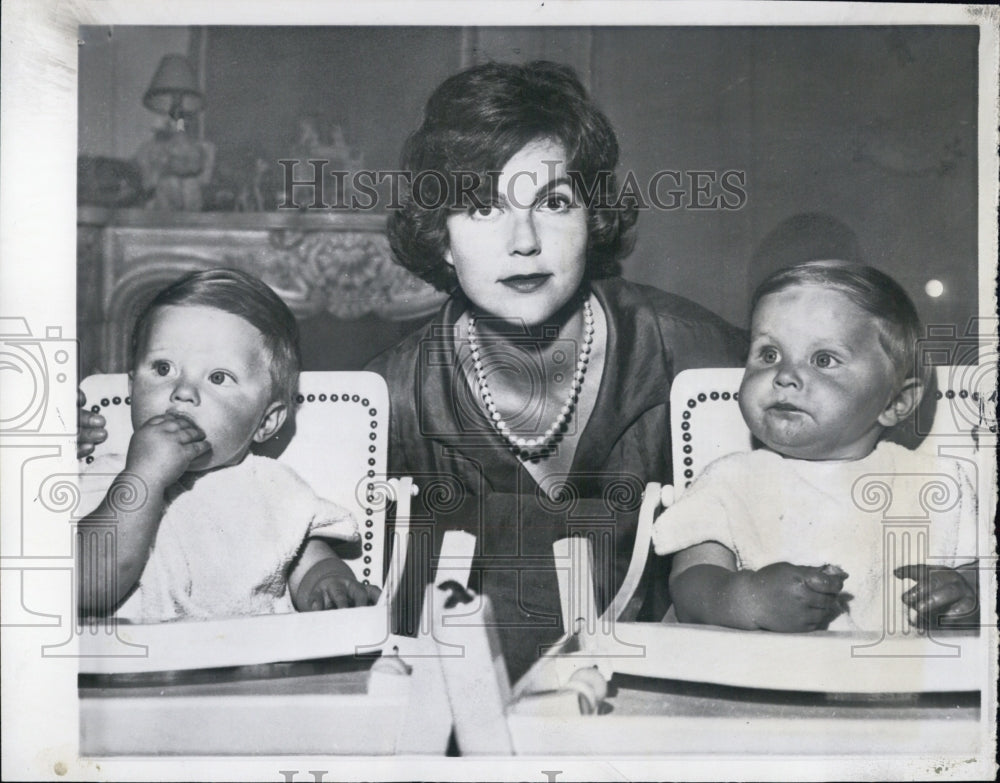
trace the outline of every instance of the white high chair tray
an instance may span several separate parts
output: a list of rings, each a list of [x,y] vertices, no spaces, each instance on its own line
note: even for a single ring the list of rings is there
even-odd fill
[[[887,657],[878,657],[850,658],[852,646],[878,641],[878,636],[828,632],[781,635],[701,626],[618,623],[611,643],[580,651],[578,636],[565,637],[514,686],[515,703],[505,716],[511,744],[517,754],[597,755],[734,754],[820,754],[829,755],[918,753],[973,754],[982,746],[981,682],[985,663],[979,652],[985,648],[978,637],[958,633],[942,634],[938,640],[911,639],[884,645]],[[556,715],[517,710],[516,699],[560,690],[577,669],[595,664],[609,679],[608,695],[595,715],[581,714],[571,707]],[[936,645],[954,645],[955,658],[905,657],[930,655]],[[628,658],[626,644],[640,645]]]
[[[606,661],[616,673],[742,687],[780,690],[862,694],[979,691],[987,668],[986,638],[965,632],[939,632],[930,637],[915,634],[884,637],[879,633],[824,631],[797,634],[739,630],[701,625],[618,622],[611,634],[594,637],[593,647],[577,655]]]
[[[249,665],[353,655],[380,649],[388,636],[389,621],[387,605],[382,602],[374,606],[325,611],[150,624],[131,624],[110,620],[88,621],[79,640],[80,674],[128,674]]]
[[[375,657],[361,658],[349,656],[317,660],[168,672],[80,676],[80,753],[89,756],[121,755],[334,754],[364,755],[443,754],[451,721],[437,664],[416,638],[387,637],[383,644],[411,666],[409,672],[381,668]]]

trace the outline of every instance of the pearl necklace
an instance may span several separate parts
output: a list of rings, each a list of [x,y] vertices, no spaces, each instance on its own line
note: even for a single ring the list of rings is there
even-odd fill
[[[550,449],[561,436],[563,428],[569,421],[578,400],[586,374],[594,337],[594,317],[589,295],[583,298],[583,312],[584,330],[582,344],[568,397],[552,424],[546,429],[541,437],[525,438],[512,434],[509,426],[498,411],[486,379],[476,331],[476,315],[470,315],[467,330],[468,340],[476,379],[480,394],[492,424],[498,433],[505,438],[512,448],[526,457]]]

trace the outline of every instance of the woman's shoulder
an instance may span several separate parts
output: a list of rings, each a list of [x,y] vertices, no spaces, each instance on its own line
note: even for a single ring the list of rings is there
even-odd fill
[[[689,366],[731,366],[743,364],[747,348],[747,336],[745,331],[736,327],[707,308],[684,297],[647,285],[616,278],[609,278],[593,284],[606,303],[621,320],[637,323],[645,322],[654,323],[659,331],[663,342],[681,362],[676,371]]]
[[[404,337],[396,343],[375,356],[365,365],[365,370],[377,373],[387,379],[413,367],[421,351],[430,349],[433,340],[443,340],[444,327],[440,312],[434,319]]]
[[[658,318],[694,323],[704,323],[735,330],[736,328],[707,308],[685,297],[665,291],[650,285],[629,281],[619,277],[596,281],[595,285],[607,290],[609,300],[618,304],[651,310]]]

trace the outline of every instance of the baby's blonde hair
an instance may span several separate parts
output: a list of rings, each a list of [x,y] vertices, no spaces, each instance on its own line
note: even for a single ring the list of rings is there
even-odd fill
[[[871,266],[834,260],[813,260],[792,265],[774,272],[759,285],[752,298],[751,309],[753,313],[762,297],[798,285],[814,285],[826,287],[840,292],[861,309],[872,315],[878,328],[879,342],[892,362],[895,370],[896,392],[908,378],[916,378],[925,389],[930,379],[931,368],[924,363],[917,347],[924,332],[915,305],[902,287],[890,276]]]

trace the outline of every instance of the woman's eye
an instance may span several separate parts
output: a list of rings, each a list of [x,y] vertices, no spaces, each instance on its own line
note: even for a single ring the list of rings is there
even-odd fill
[[[209,375],[209,380],[212,384],[219,385],[226,383],[230,376],[223,371],[215,371]]]
[[[563,212],[569,209],[572,204],[571,199],[566,195],[559,193],[552,193],[545,196],[539,203],[539,207],[547,211],[558,212]]]
[[[816,355],[814,360],[817,367],[823,368],[823,369],[835,366],[839,363],[835,357],[828,353],[820,353]]]
[[[470,216],[474,219],[488,219],[499,214],[499,208],[494,204],[487,204],[479,207],[473,207],[470,211]]]
[[[170,363],[165,361],[155,361],[152,366],[154,373],[164,377],[170,374],[171,368]]]

